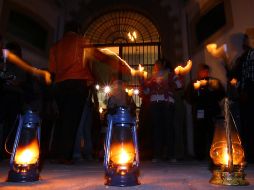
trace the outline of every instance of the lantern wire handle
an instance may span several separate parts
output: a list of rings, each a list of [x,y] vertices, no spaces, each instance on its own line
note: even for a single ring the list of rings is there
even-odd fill
[[[7,144],[10,138],[10,136],[12,133],[15,127],[16,121],[17,123],[18,117],[20,120],[20,115],[17,115],[17,116],[13,125],[5,141],[4,147],[6,152],[9,154],[11,154],[13,153],[9,150],[8,149]],[[20,123],[19,124],[20,126]]]
[[[238,134],[239,134],[238,127],[238,126],[232,113],[229,108],[229,112],[235,127],[235,129],[237,133]],[[237,136],[238,139],[241,143],[241,140],[239,136]]]
[[[228,98],[225,98],[225,102],[224,106],[225,110],[225,126],[226,130],[227,146],[228,162],[228,169],[230,173],[233,171],[233,155],[232,144],[231,135],[231,131],[229,123],[230,117],[229,109],[229,105]]]

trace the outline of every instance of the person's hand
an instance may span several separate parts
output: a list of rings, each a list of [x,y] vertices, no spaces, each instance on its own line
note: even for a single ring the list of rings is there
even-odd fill
[[[47,85],[50,85],[52,82],[51,75],[48,71],[35,68],[36,67],[32,67],[32,69],[31,69],[32,71],[30,71],[32,74],[38,77],[42,77]]]
[[[51,74],[47,71],[43,71],[44,73],[44,79],[47,85],[50,85],[52,82],[51,78]]]

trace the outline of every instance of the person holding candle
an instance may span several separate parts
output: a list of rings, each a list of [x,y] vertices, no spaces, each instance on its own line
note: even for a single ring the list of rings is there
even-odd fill
[[[185,100],[192,105],[192,109],[194,133],[194,151],[195,155],[198,160],[205,160],[209,158],[209,152],[213,137],[214,133],[214,120],[221,114],[220,101],[224,98],[225,94],[225,90],[221,83],[219,79],[214,78],[210,76],[210,67],[205,64],[200,64],[198,68],[197,78],[189,83],[186,88],[185,93]]]
[[[181,88],[182,84],[177,75],[176,76],[172,70],[173,69],[169,69],[168,62],[160,59],[155,62],[153,69],[152,76],[145,82],[144,91],[145,95],[149,95],[150,105],[149,105],[151,117],[152,133],[153,157],[152,161],[156,162],[161,159],[166,159],[171,160],[175,159],[174,140],[174,128],[173,124],[174,112],[174,102],[175,104],[174,96],[174,92],[176,88]]]

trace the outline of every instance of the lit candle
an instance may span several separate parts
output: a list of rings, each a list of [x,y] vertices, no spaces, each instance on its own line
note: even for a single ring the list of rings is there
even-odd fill
[[[131,69],[131,75],[134,76],[136,75],[136,70],[135,69]]]
[[[202,86],[203,86],[207,85],[208,81],[204,79],[202,80],[200,80],[201,87]]]
[[[206,48],[209,53],[216,58],[221,58],[225,56],[227,52],[227,46],[228,45],[224,44],[219,47],[218,48],[216,43],[212,43],[207,45],[206,44]]]
[[[134,92],[134,90],[133,89],[129,89],[127,93],[128,93],[128,96],[132,96]]]
[[[192,61],[190,60],[188,60],[185,67],[179,66],[177,66],[174,70],[175,74],[178,75],[184,75],[188,73],[191,69],[192,67]]]
[[[16,152],[15,159],[15,163],[17,164],[21,164],[25,165],[30,164],[34,164],[38,161],[39,157],[39,146],[37,142],[38,141],[34,141],[29,145],[28,145],[24,148],[18,148]]]
[[[216,53],[217,45],[216,43],[209,43],[211,44],[207,44],[206,47],[207,51],[211,54],[214,55]]]
[[[229,157],[228,152],[227,154],[227,149],[224,149],[223,155],[222,158],[222,164],[226,165],[227,166],[228,165]]]
[[[145,70],[143,74],[145,80],[146,79],[147,79],[148,74]]]
[[[121,165],[126,165],[133,162],[134,158],[135,158],[135,154],[134,147],[132,144],[127,143],[125,144],[113,145],[111,148],[111,160],[112,160],[114,164]]]
[[[238,81],[236,80],[238,79],[233,78],[230,82],[230,83],[232,86],[236,86]]]
[[[201,84],[201,82],[197,80],[194,84],[193,82],[194,89],[197,90],[200,88]]]

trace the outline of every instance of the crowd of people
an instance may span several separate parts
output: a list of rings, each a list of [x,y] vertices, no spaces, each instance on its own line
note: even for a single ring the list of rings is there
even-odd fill
[[[104,142],[100,140],[101,126],[99,112],[98,98],[94,88],[96,80],[89,67],[91,57],[96,56],[101,57],[94,53],[97,49],[92,48],[84,54],[84,47],[89,46],[89,41],[78,34],[80,27],[77,23],[71,22],[66,25],[63,38],[53,45],[50,50],[49,63],[49,70],[53,83],[48,85],[39,78],[24,71],[23,67],[18,67],[14,64],[8,63],[1,65],[1,72],[10,72],[10,76],[15,76],[7,80],[2,77],[0,81],[0,99],[1,159],[9,158],[4,147],[8,136],[17,123],[16,119],[18,114],[28,107],[32,107],[39,110],[42,121],[41,154],[41,159],[50,159],[52,163],[67,164],[73,164],[73,158],[79,154],[90,161],[97,156],[98,149],[104,149],[98,144]],[[253,131],[251,116],[254,106],[254,53],[252,41],[247,35],[244,42],[244,53],[227,69],[228,85],[225,89],[220,80],[210,75],[211,68],[205,63],[199,64],[196,78],[185,85],[183,76],[175,73],[170,62],[165,59],[156,60],[151,76],[147,79],[140,79],[142,104],[140,109],[138,134],[140,145],[140,154],[150,158],[155,162],[162,160],[176,161],[177,157],[178,125],[185,125],[176,119],[185,120],[183,112],[178,106],[184,107],[184,101],[192,105],[193,137],[195,158],[199,160],[208,160],[216,122],[224,117],[221,102],[226,96],[239,103],[240,124],[239,129],[248,162],[254,162],[254,154],[252,150],[254,146],[254,141],[252,137]],[[136,106],[132,98],[126,94],[123,80],[114,80],[113,85],[113,90],[107,100],[108,114],[114,114],[114,109],[120,106],[126,106],[130,108],[130,112],[135,115]],[[22,58],[21,47],[12,41],[4,47],[17,56]],[[47,81],[48,73],[46,72],[41,74]],[[237,97],[232,98],[232,92],[237,92]],[[179,135],[185,139],[186,131]],[[187,156],[185,151],[181,158]],[[8,142],[8,146],[12,146],[12,143]]]

